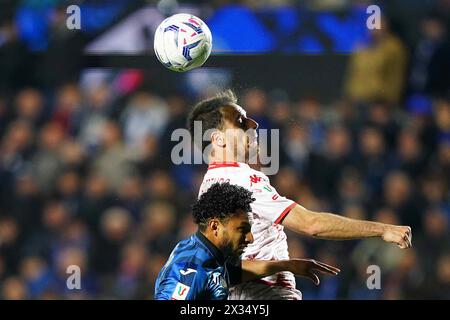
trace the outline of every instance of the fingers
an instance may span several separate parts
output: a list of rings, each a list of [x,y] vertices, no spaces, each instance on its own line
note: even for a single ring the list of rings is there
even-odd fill
[[[412,246],[412,232],[410,227],[408,226],[392,226],[383,236],[383,240],[390,242],[396,243],[401,249],[405,249],[413,247]]]
[[[412,234],[411,229],[410,227],[406,227],[406,231],[403,232],[402,238],[399,244],[400,248],[404,249],[413,247],[412,246]]]
[[[408,226],[407,229],[406,233],[410,238],[412,236],[412,232],[411,227]]]
[[[319,261],[314,261],[314,264],[313,269],[314,269],[326,274],[337,275],[340,271],[341,270],[337,268]]]
[[[307,272],[309,273],[305,276],[313,282],[316,286],[320,284],[320,280],[318,276],[315,274],[311,272]]]
[[[413,247],[412,246],[412,244],[409,238],[407,236],[406,238],[402,238],[398,243],[398,245],[401,249],[405,249]]]
[[[306,261],[306,269],[303,275],[308,278],[312,281],[317,285],[321,284],[320,283],[320,281],[319,277],[311,270],[316,270],[322,273],[332,275],[337,275],[340,271],[340,269],[322,262],[311,259],[305,259],[307,260],[302,260],[303,265]]]
[[[407,234],[406,236],[405,234],[405,240],[407,247],[408,248],[412,247],[412,241],[411,236]]]

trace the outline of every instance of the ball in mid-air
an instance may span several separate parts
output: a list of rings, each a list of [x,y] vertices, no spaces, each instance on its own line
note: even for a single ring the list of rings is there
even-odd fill
[[[211,53],[212,45],[212,35],[207,25],[202,20],[195,16],[190,14],[180,13],[171,16],[167,18],[160,24],[156,30],[154,38],[154,50],[159,61],[168,68],[174,71],[183,72],[199,67],[205,63]]]

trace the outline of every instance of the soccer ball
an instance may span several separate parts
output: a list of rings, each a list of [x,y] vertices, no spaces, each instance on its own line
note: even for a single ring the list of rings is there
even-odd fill
[[[181,13],[173,15],[164,20],[158,27],[155,33],[154,40],[154,50],[159,61],[165,66],[171,70],[179,72],[184,72],[199,67],[205,63],[211,53],[212,45],[212,35],[207,25],[200,19],[193,15]]]

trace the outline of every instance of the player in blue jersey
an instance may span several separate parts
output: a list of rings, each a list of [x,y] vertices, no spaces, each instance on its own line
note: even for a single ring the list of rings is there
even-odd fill
[[[295,274],[308,277],[318,285],[319,279],[314,270],[328,274],[335,275],[341,270],[314,260],[306,259],[296,259],[277,261],[241,261],[240,257],[247,245],[253,241],[248,213],[251,209],[250,205],[254,200],[252,193],[244,188],[226,183],[216,183],[196,201],[193,207],[194,222],[199,226],[197,233],[177,244],[158,276],[155,288],[155,299],[162,300],[225,300],[228,296],[228,288],[233,285],[282,271],[289,271]]]

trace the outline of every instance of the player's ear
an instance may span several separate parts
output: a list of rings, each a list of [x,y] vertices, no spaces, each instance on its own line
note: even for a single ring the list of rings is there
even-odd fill
[[[218,232],[220,221],[217,219],[211,219],[208,223],[209,228],[210,228],[215,236],[219,235],[218,234]]]
[[[214,130],[211,135],[211,141],[213,145],[217,145],[219,147],[223,148],[226,146],[224,133],[218,130]]]

